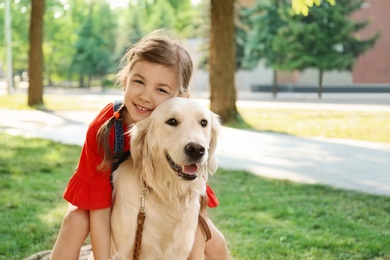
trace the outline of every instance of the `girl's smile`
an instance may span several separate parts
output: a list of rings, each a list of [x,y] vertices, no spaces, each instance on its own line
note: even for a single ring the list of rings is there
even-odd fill
[[[129,73],[127,80],[127,84],[124,95],[124,100],[127,110],[124,116],[126,124],[130,124],[135,123],[149,116],[156,107],[164,101],[177,95],[178,91],[178,76],[176,71],[163,65],[146,61],[138,61],[133,66]]]
[[[137,109],[138,109],[140,113],[151,111],[154,111],[147,108],[143,107],[142,107],[136,104],[134,104]]]

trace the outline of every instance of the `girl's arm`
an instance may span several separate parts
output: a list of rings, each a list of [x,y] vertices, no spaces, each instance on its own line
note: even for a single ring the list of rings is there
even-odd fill
[[[94,255],[94,260],[106,260],[110,258],[110,231],[111,233],[110,222],[111,208],[104,208],[106,209],[94,210],[90,210],[90,232],[92,248]]]

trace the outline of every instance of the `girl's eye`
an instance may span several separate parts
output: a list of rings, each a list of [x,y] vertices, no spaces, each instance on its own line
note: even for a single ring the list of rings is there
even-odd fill
[[[200,123],[202,127],[206,127],[208,125],[208,121],[203,119],[203,120],[200,121]]]
[[[166,90],[162,88],[158,88],[157,91],[163,93],[168,94],[168,90],[167,92]]]
[[[171,126],[177,126],[178,125],[178,121],[176,119],[172,118],[168,120],[167,119],[166,124],[167,124]]]
[[[139,80],[134,80],[134,82],[138,84],[143,85],[143,81]]]

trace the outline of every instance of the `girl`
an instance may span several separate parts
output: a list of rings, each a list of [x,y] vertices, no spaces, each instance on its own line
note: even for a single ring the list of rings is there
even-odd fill
[[[171,37],[163,31],[156,31],[145,37],[128,51],[122,61],[124,66],[118,73],[118,82],[124,88],[124,101],[118,110],[114,112],[113,104],[109,104],[103,109],[89,126],[83,148],[80,157],[78,166],[69,182],[63,196],[70,204],[62,223],[61,229],[51,255],[52,260],[62,259],[67,260],[78,259],[80,249],[89,232],[95,259],[100,260],[106,260],[110,258],[110,212],[112,187],[110,181],[111,166],[117,165],[117,158],[113,158],[115,135],[113,125],[116,121],[122,122],[123,132],[127,132],[129,126],[149,116],[154,109],[162,102],[174,96],[189,97],[189,83],[192,72],[192,61],[186,50]],[[202,228],[198,227],[191,259],[202,259],[203,252],[208,259],[229,259],[229,254],[225,240],[222,234],[213,224],[208,217],[204,217],[211,232],[211,239],[205,242],[205,234]],[[219,204],[211,189],[207,186],[208,205],[212,207]],[[129,135],[124,135],[124,150],[129,151],[130,142]]]

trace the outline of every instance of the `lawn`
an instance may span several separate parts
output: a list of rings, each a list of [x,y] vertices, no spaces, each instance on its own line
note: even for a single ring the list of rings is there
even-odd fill
[[[303,137],[321,137],[351,139],[378,142],[390,142],[390,112],[376,111],[321,110],[315,109],[311,110],[307,109],[257,108],[238,108],[245,121],[255,130],[283,133]]]
[[[335,189],[326,186],[297,184],[281,181],[268,180],[245,172],[220,169],[210,180],[210,184],[218,195],[222,205],[209,211],[213,221],[226,236],[233,259],[390,259],[390,197],[370,195]],[[64,188],[77,162],[80,150],[78,146],[64,145],[43,139],[26,139],[0,133],[0,259],[20,259],[42,250],[50,249],[54,242],[67,205],[61,197]]]

